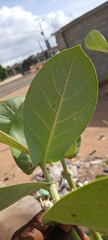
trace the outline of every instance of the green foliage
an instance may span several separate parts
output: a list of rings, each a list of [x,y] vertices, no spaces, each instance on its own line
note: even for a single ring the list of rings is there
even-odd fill
[[[23,101],[24,101],[25,97],[20,97],[22,96],[13,98],[3,101],[0,102],[0,130],[8,134],[9,134],[9,133],[11,122],[13,118],[15,113]]]
[[[88,49],[97,51],[104,52],[108,53],[108,43],[104,37],[100,32],[96,30],[91,30],[93,31],[89,32],[85,39],[85,45]]]
[[[41,70],[36,76],[31,85],[27,94],[24,104],[24,130],[30,154],[32,160],[34,165],[41,165],[47,162],[48,163],[60,160],[64,156],[67,151],[80,135],[84,130],[87,126],[91,118],[95,108],[97,99],[97,78],[95,70],[93,65],[89,58],[85,54],[79,45],[75,47],[64,51],[60,53],[55,56],[45,64]]]
[[[0,211],[6,208],[22,198],[30,194],[34,193],[41,188],[48,190],[50,189],[50,187],[51,183],[44,182],[40,183],[34,182],[30,182],[32,183],[24,183],[11,186],[4,187],[0,188]]]
[[[23,103],[19,106],[18,110],[15,113],[11,122],[10,131],[9,133],[11,137],[12,137],[28,149],[24,133],[23,128]],[[18,167],[20,167],[24,173],[25,172],[27,174],[31,174],[35,168],[30,157],[29,152],[28,155],[26,151],[26,153],[20,149],[11,148],[12,154],[14,158],[16,163],[17,163]]]
[[[98,84],[96,72],[94,66],[89,58],[82,50],[80,45],[64,51],[58,54],[49,60],[38,73],[31,84],[25,99],[23,98],[17,98],[4,101],[0,103],[0,140],[11,147],[12,154],[18,166],[27,174],[31,174],[35,167],[40,165],[48,182],[50,183],[29,183],[0,188],[0,209],[2,210],[25,196],[41,188],[41,194],[50,192],[53,199],[58,200],[59,198],[55,184],[51,182],[50,177],[47,172],[46,163],[56,162],[66,157],[72,158],[78,153],[81,142],[81,135],[89,123],[94,112],[96,106],[98,94]],[[60,222],[66,224],[81,225],[106,234],[108,233],[107,226],[107,220],[108,216],[107,212],[108,190],[107,184],[108,178],[103,178],[71,192],[60,200],[44,215],[43,220],[44,223],[55,222]],[[65,167],[65,175],[70,182],[71,180],[70,173]],[[72,181],[71,188],[74,185]],[[49,191],[45,193],[44,189]]]
[[[95,109],[97,98],[97,76],[93,65],[89,58],[85,54],[79,44],[78,46],[64,51],[58,54],[47,62],[38,74],[37,74],[32,83],[27,94],[25,101],[24,102],[24,97],[17,97],[0,103],[0,119],[1,141],[12,147],[11,150],[14,158],[19,167],[27,174],[31,174],[35,167],[47,162],[59,161],[63,156],[67,157],[73,157],[79,150],[81,140],[79,137],[88,124]],[[73,152],[70,156],[70,150]],[[5,136],[5,140],[1,139]]]
[[[27,154],[28,154],[28,150],[27,147],[26,147],[17,141],[13,138],[7,134],[1,131],[0,132],[0,142],[8,145],[11,147],[15,148]]]
[[[3,68],[0,64],[0,79],[3,81],[8,75],[7,69]]]
[[[107,223],[108,215],[108,177],[104,177],[95,181],[68,194],[57,202],[54,205],[47,213],[45,213],[42,219],[43,223],[47,223],[51,221],[59,222],[65,224],[70,224],[84,226],[99,232],[107,235],[108,233],[108,227]]]
[[[9,99],[10,100],[1,101],[0,104],[0,142],[4,143],[10,146],[11,147],[12,154],[18,166],[19,167],[27,174],[31,174],[33,171],[35,167],[33,165],[30,158],[26,141],[24,134],[23,127],[23,117],[22,112],[23,108],[23,104],[25,97],[24,97],[20,96],[22,97],[17,97]]]
[[[65,154],[64,157],[70,159],[71,159],[77,155],[79,151],[81,143],[81,137],[79,137],[72,145]]]

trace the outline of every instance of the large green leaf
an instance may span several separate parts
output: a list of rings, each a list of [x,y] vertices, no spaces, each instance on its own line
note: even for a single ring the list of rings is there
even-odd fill
[[[85,54],[79,44],[78,46],[64,51],[58,54],[49,60],[43,67],[36,76],[32,82],[24,102],[24,130],[30,154],[34,165],[38,165],[44,162],[52,162],[60,160],[73,143],[75,142],[84,130],[88,124],[91,118],[95,108],[97,99],[97,78],[96,74],[95,69],[91,61]]]
[[[93,30],[89,32],[85,39],[85,45],[88,49],[102,52],[107,52],[108,54],[108,43],[104,37],[100,32],[96,30]]]
[[[16,111],[24,100],[25,98],[26,97],[21,97],[21,96],[19,97],[11,98],[11,99],[3,101],[0,102],[0,130],[8,134],[9,134],[10,125],[11,121],[12,120],[14,115]]]
[[[26,148],[27,147],[17,141],[13,138],[7,134],[1,131],[0,132],[0,142],[5,144],[9,146],[17,149],[27,154],[29,154],[28,149]]]
[[[32,183],[25,183],[9,186],[0,188],[0,210],[2,210],[6,208],[19,200],[24,197],[35,192],[41,188],[48,190],[49,190],[51,183],[44,182],[40,183],[34,182],[30,182]]]
[[[16,112],[11,122],[10,131],[9,133],[11,137],[12,137],[20,143],[27,147],[27,145],[23,129],[23,119],[22,115],[23,111],[23,103],[22,103]],[[19,167],[27,174],[31,174],[35,168],[33,164],[32,163],[30,156],[14,148],[11,148],[12,154],[18,166]]]
[[[108,234],[108,177],[104,177],[76,190],[75,190],[64,197],[60,200],[44,215],[42,220],[44,224],[45,224],[51,221],[59,222],[65,224],[70,224],[84,226],[104,234]]]

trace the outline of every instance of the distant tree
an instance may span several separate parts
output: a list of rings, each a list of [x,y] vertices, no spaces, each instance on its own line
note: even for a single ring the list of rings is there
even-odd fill
[[[3,68],[1,64],[0,67],[0,79],[3,81],[8,75],[7,69]]]

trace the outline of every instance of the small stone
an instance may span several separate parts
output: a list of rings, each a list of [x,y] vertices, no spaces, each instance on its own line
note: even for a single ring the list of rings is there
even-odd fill
[[[84,164],[85,169],[86,168],[90,168],[90,163],[88,162]]]
[[[35,198],[36,199],[39,201],[41,196],[40,191],[38,191],[33,195]]]
[[[103,135],[101,135],[98,139],[98,140],[102,140],[100,139],[105,140],[105,136]]]
[[[45,211],[46,211],[50,209],[54,204],[49,200],[45,200],[47,201],[43,201],[43,205],[44,203],[43,208]]]
[[[105,169],[102,171],[108,173],[108,169]]]
[[[36,175],[35,180],[38,182],[44,182],[46,180],[44,178],[39,176],[40,175]]]
[[[79,163],[78,165],[77,163],[76,166],[79,170],[80,166]]]
[[[78,171],[76,166],[75,165],[71,165],[69,168],[72,172],[72,176],[73,178],[77,178],[78,174]]]
[[[34,175],[34,179],[38,182],[44,182],[45,180],[44,175],[41,169],[37,169],[39,170],[35,171]]]
[[[5,177],[4,180],[5,181],[9,180],[9,177]]]
[[[59,197],[62,197],[70,192],[65,188],[63,188],[59,195],[61,196]]]
[[[83,184],[83,185],[87,185],[89,182],[87,179]]]
[[[60,183],[60,187],[59,185],[60,189],[67,188],[68,186],[67,180],[62,177],[61,178]]]
[[[86,157],[84,160],[85,162],[89,162],[90,161],[90,157]]]
[[[77,186],[82,187],[83,185],[80,181],[79,183],[78,181]]]
[[[98,160],[91,161],[91,163],[92,165],[97,164],[101,164],[102,162],[102,160],[100,159],[96,159]]]
[[[4,183],[2,182],[0,182],[0,188],[3,187],[4,187]]]
[[[54,180],[58,181],[59,179],[60,181],[62,171],[63,169],[61,163],[60,163],[56,166],[50,167],[49,171],[51,175],[52,177],[53,175]]]
[[[97,150],[93,150],[90,154],[89,152],[89,156],[94,154],[96,151]]]

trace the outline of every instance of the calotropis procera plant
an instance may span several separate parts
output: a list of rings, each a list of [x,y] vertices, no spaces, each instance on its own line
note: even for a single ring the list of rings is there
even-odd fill
[[[71,175],[65,162],[64,157],[68,157],[70,158],[77,154],[81,140],[81,135],[89,123],[95,110],[98,94],[98,84],[96,72],[93,64],[86,54],[83,51],[80,45],[61,52],[49,60],[38,73],[32,82],[25,98],[23,97],[15,97],[15,98],[0,102],[0,140],[1,142],[10,146],[13,157],[20,168],[27,174],[31,174],[36,167],[40,166],[43,172],[47,182],[34,182],[26,183],[0,188],[0,210],[2,210],[14,203],[23,197],[41,188],[48,190],[52,199],[55,201],[54,205],[42,216],[42,223],[48,225],[65,224],[85,226],[90,229],[94,239],[101,239],[101,234],[108,234],[107,220],[108,218],[108,208],[107,204],[108,200],[108,178],[106,177],[95,181],[87,185],[77,189]],[[65,175],[70,187],[70,193],[60,199],[56,186],[56,182],[52,182],[48,171],[47,170],[47,164],[54,163],[61,160]],[[70,239],[79,239],[79,237],[72,229],[72,234],[70,235]]]

